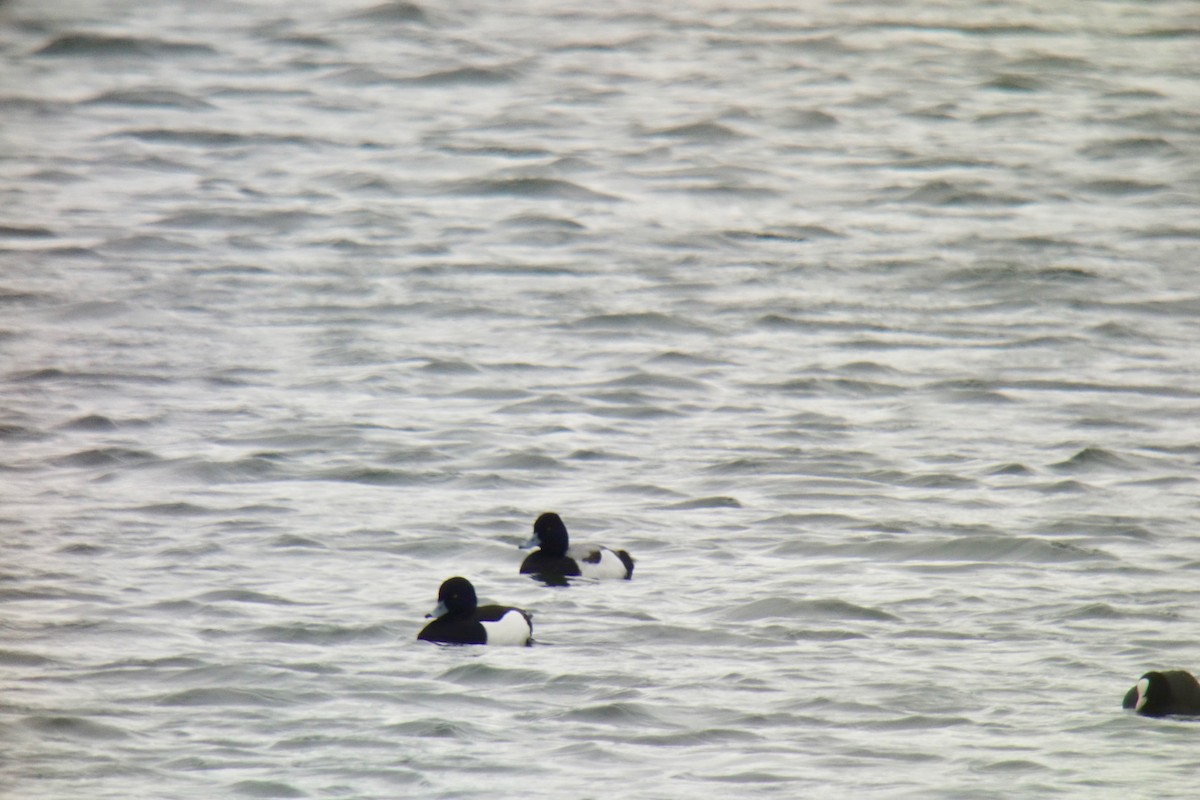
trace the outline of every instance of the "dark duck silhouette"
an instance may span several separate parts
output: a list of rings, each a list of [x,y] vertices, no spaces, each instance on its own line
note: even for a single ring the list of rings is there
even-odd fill
[[[579,576],[587,578],[616,578],[631,579],[634,567],[634,560],[626,550],[612,550],[606,547],[593,545],[570,545],[567,529],[558,513],[549,512],[539,515],[534,524],[532,538],[521,547],[525,549],[532,547],[539,548],[525,558],[520,568],[520,573],[547,576]]]
[[[522,609],[497,605],[478,606],[477,594],[470,581],[462,577],[451,577],[440,586],[437,606],[429,616],[435,617],[418,635],[419,640],[450,644],[527,645],[533,641],[531,615]]]
[[[1145,673],[1126,694],[1123,701],[1123,709],[1133,709],[1137,714],[1153,717],[1173,715],[1190,716],[1200,716],[1200,684],[1192,674],[1186,671],[1153,671]]]

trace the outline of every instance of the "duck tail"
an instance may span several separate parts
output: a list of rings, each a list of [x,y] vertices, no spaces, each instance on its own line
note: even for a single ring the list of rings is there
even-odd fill
[[[626,569],[625,580],[631,580],[634,569],[634,560],[626,550],[618,550],[616,553],[618,557],[624,565]]]

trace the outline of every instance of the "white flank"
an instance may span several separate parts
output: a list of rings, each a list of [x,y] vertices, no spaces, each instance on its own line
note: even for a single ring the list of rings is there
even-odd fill
[[[1138,694],[1137,701],[1135,707],[1135,711],[1141,711],[1145,704],[1147,699],[1147,694],[1149,686],[1149,679],[1140,679],[1136,686]]]
[[[576,560],[582,577],[595,579],[624,578],[628,569],[615,552],[605,547],[588,546],[570,547],[567,554]],[[591,563],[585,560],[589,555],[594,558],[594,554],[598,549],[600,553],[600,561],[596,563]]]
[[[499,620],[480,622],[487,633],[487,645],[526,645],[531,635],[531,627],[523,615],[518,610],[509,610]]]

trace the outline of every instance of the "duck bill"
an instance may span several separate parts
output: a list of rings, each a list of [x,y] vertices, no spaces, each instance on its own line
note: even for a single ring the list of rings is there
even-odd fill
[[[433,618],[441,618],[449,611],[443,602],[439,602],[435,608],[430,613],[426,615],[426,619]]]
[[[527,541],[519,546],[519,549],[524,550],[536,547],[540,547],[540,538],[535,534]]]

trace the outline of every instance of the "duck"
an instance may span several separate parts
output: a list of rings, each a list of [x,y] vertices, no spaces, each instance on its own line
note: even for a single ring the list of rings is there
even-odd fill
[[[567,528],[559,515],[553,512],[546,512],[537,517],[534,523],[532,539],[521,545],[520,549],[539,548],[525,558],[520,567],[520,574],[559,576],[579,576],[587,578],[616,578],[631,579],[634,568],[634,560],[626,550],[613,550],[603,546],[587,545],[570,546]]]
[[[1200,684],[1191,673],[1181,670],[1168,671],[1152,671],[1145,673],[1125,695],[1122,706],[1126,709],[1132,709],[1139,715],[1154,717],[1171,715],[1200,716]]]
[[[456,576],[444,581],[439,590],[437,607],[427,616],[435,618],[422,629],[417,639],[444,644],[516,645],[532,645],[532,617],[528,612],[518,608],[498,605],[479,606],[476,591],[472,583],[464,577]]]

